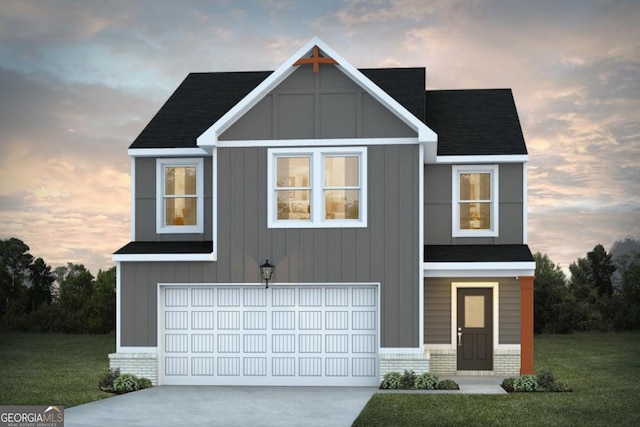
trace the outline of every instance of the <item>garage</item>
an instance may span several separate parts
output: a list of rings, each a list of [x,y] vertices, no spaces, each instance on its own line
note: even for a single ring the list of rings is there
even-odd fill
[[[378,349],[379,345],[378,286],[374,284],[292,285],[273,285],[266,289],[263,285],[163,285],[159,287],[159,315],[158,319],[159,383],[166,385],[294,385],[317,386],[378,386]]]

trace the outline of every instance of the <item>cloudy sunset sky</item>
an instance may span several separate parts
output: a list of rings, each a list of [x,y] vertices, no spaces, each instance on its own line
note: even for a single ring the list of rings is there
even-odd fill
[[[512,88],[529,151],[529,243],[532,251],[544,252],[564,268],[601,242],[608,250],[614,241],[630,235],[640,239],[640,1],[554,1],[426,0],[370,1],[358,0],[294,1],[286,0],[220,1],[2,0],[0,4],[0,238],[18,237],[30,246],[32,253],[54,267],[71,262],[84,263],[93,273],[112,266],[111,254],[130,240],[130,164],[125,150],[189,72],[218,71],[273,70],[315,35],[319,37],[355,67],[427,67],[427,89]]]

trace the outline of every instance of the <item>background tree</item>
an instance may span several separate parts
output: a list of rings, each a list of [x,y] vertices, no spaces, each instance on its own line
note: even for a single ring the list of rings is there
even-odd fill
[[[547,255],[538,252],[534,256],[536,263],[536,268],[534,284],[534,333],[570,333],[575,326],[575,302],[572,295],[567,286],[566,276],[559,266],[553,263]]]
[[[602,245],[598,243],[591,252],[588,252],[587,257],[591,267],[592,272],[593,284],[597,291],[598,296],[606,296],[610,297],[613,293],[612,276],[616,269],[615,265],[613,264],[611,254],[608,254]]]
[[[116,279],[116,268],[113,267],[105,271],[100,270],[93,286],[93,291],[88,301],[84,311],[87,324],[88,332],[93,333],[106,333],[115,330],[115,301],[116,295],[115,291]]]
[[[26,289],[25,282],[29,274],[29,267],[33,260],[33,256],[29,254],[29,247],[22,240],[15,238],[11,238],[4,240],[0,240],[0,302],[0,315],[6,313],[13,304],[14,306],[12,311],[24,311],[24,294]]]
[[[629,255],[622,255],[615,259],[620,277],[620,286],[615,289],[611,302],[611,308],[610,312],[613,323],[615,329],[619,330],[640,328],[640,251]]]
[[[85,318],[86,307],[93,291],[93,282],[94,278],[90,272],[81,264],[67,263],[69,264],[63,269],[57,267],[56,272],[58,276],[59,292],[59,298],[58,302],[65,315],[65,332],[76,333],[83,333],[88,332]]]
[[[50,305],[52,301],[52,285],[55,279],[51,271],[51,267],[46,264],[42,258],[37,258],[30,267],[30,286],[27,292],[31,306],[31,311],[35,310],[38,306],[45,305]]]

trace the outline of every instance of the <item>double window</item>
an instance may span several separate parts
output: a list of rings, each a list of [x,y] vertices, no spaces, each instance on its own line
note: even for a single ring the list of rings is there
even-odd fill
[[[482,165],[480,166],[454,166],[452,186],[453,190],[453,204],[452,209],[453,213],[452,228],[454,237],[494,237],[498,235],[498,165]]]
[[[330,148],[270,149],[268,168],[268,226],[272,228],[285,227],[297,228],[340,227],[367,227],[366,147],[346,147],[344,148]]]
[[[156,221],[158,233],[203,233],[203,158],[186,158],[184,159],[158,159],[156,165],[157,175],[157,194]]]

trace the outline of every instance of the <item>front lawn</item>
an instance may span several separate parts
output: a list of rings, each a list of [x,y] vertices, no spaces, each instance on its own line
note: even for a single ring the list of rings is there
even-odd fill
[[[419,426],[426,425],[449,426],[610,426],[640,426],[640,332],[625,333],[585,333],[570,335],[536,335],[535,340],[535,369],[551,369],[557,379],[566,380],[575,390],[570,393],[512,393],[507,395],[375,394],[352,425],[357,426]]]
[[[0,334],[0,405],[60,405],[69,407],[113,396],[98,389],[99,376],[108,369],[108,354],[114,352],[115,338],[113,334],[103,335],[24,334]]]

